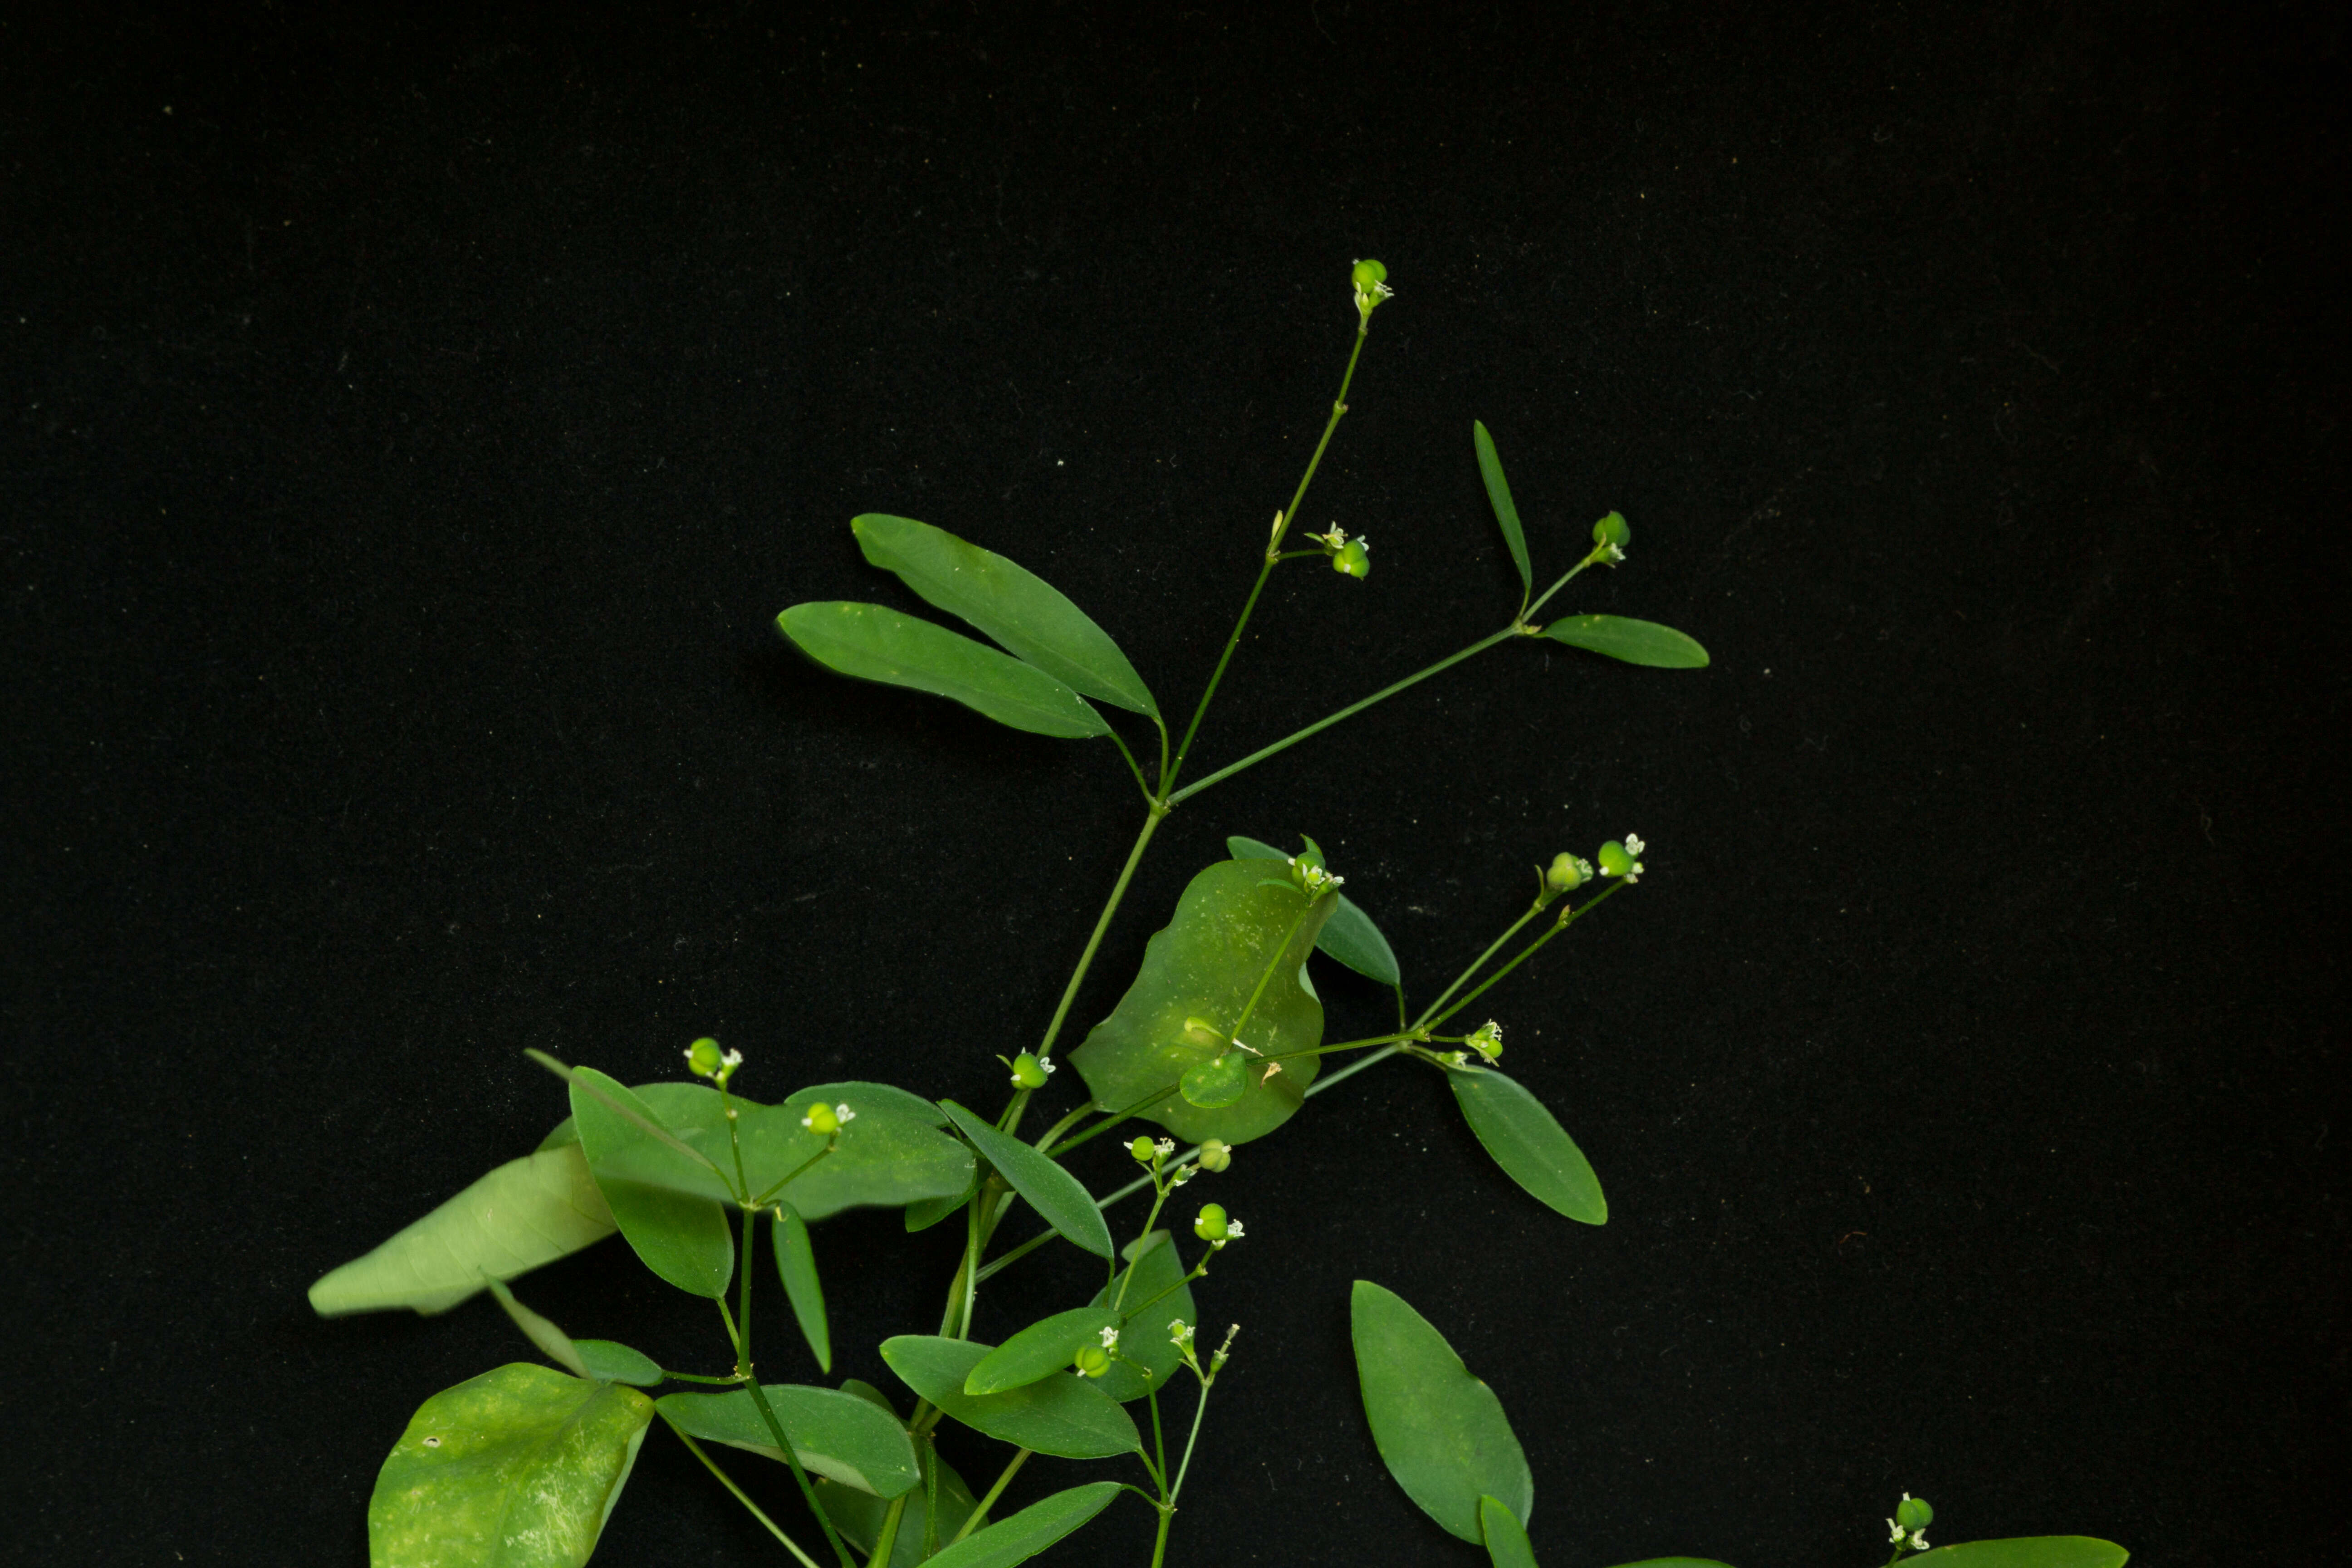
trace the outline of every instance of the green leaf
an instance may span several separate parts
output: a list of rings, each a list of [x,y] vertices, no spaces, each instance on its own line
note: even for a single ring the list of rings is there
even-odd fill
[[[2126,1549],[2105,1540],[2074,1536],[2049,1536],[1982,1540],[1937,1548],[1905,1560],[1906,1563],[1928,1564],[1932,1568],[2120,1568],[2129,1555]]]
[[[1711,660],[1702,645],[1674,628],[1644,620],[1590,613],[1560,619],[1543,628],[1543,637],[1635,665],[1666,668],[1706,668]]]
[[[1049,1226],[1072,1243],[1108,1260],[1114,1251],[1108,1226],[1093,1199],[1079,1181],[1045,1153],[1011,1136],[952,1101],[940,1101],[940,1108],[1020,1196],[1031,1205]]]
[[[948,1126],[947,1118],[931,1100],[896,1086],[866,1080],[845,1080],[806,1087],[791,1096],[795,1100],[823,1100],[829,1103],[849,1101],[863,1114],[870,1110],[885,1110],[935,1129]]]
[[[1141,1398],[1166,1382],[1181,1363],[1180,1350],[1170,1338],[1166,1327],[1172,1319],[1197,1324],[1197,1312],[1182,1260],[1167,1229],[1150,1232],[1123,1250],[1132,1262],[1093,1300],[1096,1306],[1118,1304],[1129,1327],[1122,1333],[1118,1357],[1094,1385],[1108,1397],[1122,1404]]]
[[[913,1444],[894,1413],[853,1393],[808,1385],[762,1384],[763,1392],[805,1469],[883,1498],[893,1498],[915,1486],[920,1478]],[[690,1436],[732,1446],[782,1463],[784,1456],[746,1388],[714,1394],[675,1393],[658,1401],[659,1412]]]
[[[1401,973],[1396,956],[1384,935],[1366,913],[1340,893],[1316,941],[1318,949],[1348,968],[1381,984],[1393,987],[1401,983]],[[1236,859],[1255,858],[1287,859],[1282,851],[1268,844],[1238,835],[1226,839],[1229,854]]]
[[[1491,437],[1483,423],[1474,420],[1474,441],[1482,478],[1492,507],[1523,584],[1523,606],[1532,587],[1531,565],[1520,521]]]
[[[1171,1093],[1141,1114],[1189,1142],[1214,1137],[1236,1145],[1271,1131],[1295,1113],[1319,1068],[1318,1058],[1293,1054],[1320,1044],[1324,1009],[1298,978],[1336,900],[1317,900],[1293,931],[1302,907],[1295,890],[1258,887],[1263,862],[1237,858],[1213,864],[1191,879],[1170,925],[1150,938],[1137,978],[1116,1007],[1069,1057],[1098,1105],[1125,1108],[1177,1087],[1184,1072],[1226,1049],[1225,1038],[1186,1023],[1195,1016],[1230,1033],[1271,961],[1274,972],[1244,1034],[1249,1044],[1281,1060],[1282,1072],[1269,1077],[1256,1067],[1239,1102],[1223,1109],[1202,1109]]]
[[[1216,1110],[1237,1103],[1247,1089],[1249,1079],[1249,1058],[1237,1048],[1227,1050],[1184,1071],[1179,1089],[1184,1100],[1195,1108]]]
[[[1059,1492],[943,1549],[926,1562],[932,1568],[1010,1568],[1042,1552],[1090,1521],[1122,1489],[1119,1483],[1106,1481],[1084,1485]]]
[[[614,1100],[648,1120],[659,1121],[652,1107],[604,1074],[585,1068],[575,1069],[571,1089],[572,1111],[592,1171],[622,1234],[649,1268],[666,1281],[688,1293],[713,1299],[723,1295],[732,1275],[736,1250],[726,1211],[718,1201],[632,1178],[628,1172],[646,1168],[677,1176],[702,1167],[647,1133],[605,1102]]]
[[[1491,1496],[1481,1496],[1478,1505],[1478,1519],[1493,1568],[1537,1568],[1530,1543],[1521,1521],[1508,1507]]]
[[[1090,1306],[1056,1313],[1019,1331],[977,1363],[964,1379],[963,1391],[971,1395],[986,1395],[1029,1384],[1055,1373],[1072,1370],[1074,1357],[1082,1347],[1099,1343],[1102,1331],[1119,1327],[1120,1315],[1103,1307]]]
[[[854,519],[851,525],[868,563],[893,572],[927,602],[965,620],[1021,658],[1078,691],[1156,718],[1157,706],[1141,679],[1108,634],[1060,592],[1016,563],[930,525],[901,517],[867,513]]]
[[[624,1344],[605,1340],[582,1339],[572,1342],[586,1367],[586,1375],[593,1378],[651,1387],[664,1381],[662,1368],[649,1357]]]
[[[838,1531],[864,1552],[871,1552],[889,1507],[889,1502],[821,1478],[815,1488]],[[963,1478],[933,1449],[929,1460],[937,1467],[940,1510],[939,1541],[950,1539],[977,1504]],[[914,1568],[922,1557],[928,1500],[924,1485],[909,1490],[888,1568]]]
[[[1364,1405],[1377,1447],[1391,1474],[1415,1503],[1449,1531],[1475,1544],[1485,1540],[1478,1519],[1481,1496],[1499,1498],[1524,1524],[1532,1506],[1532,1481],[1526,1459],[1497,1398],[1485,1383],[1472,1375],[1439,1331],[1401,1298],[1374,1283],[1357,1279],[1351,1296],[1352,1335]]]
[[[877,605],[845,602],[820,602],[792,606],[777,617],[781,629],[803,653],[837,673],[946,696],[1010,727],[1058,738],[1086,738],[1111,733],[1102,717],[1069,687],[1034,667],[961,635]]]
[[[613,1384],[583,1381],[535,1364],[515,1363],[436,1394],[419,1408],[379,1473],[367,1514],[373,1568],[574,1568],[587,1562],[630,1473],[655,1405],[644,1394]]]
[[[779,1205],[775,1222],[774,1252],[781,1280],[802,1331],[823,1371],[829,1374],[832,1369],[829,1331],[824,1298],[806,1221],[789,1205]]]
[[[496,1300],[517,1327],[544,1353],[572,1375],[585,1379],[594,1377],[572,1340],[555,1323],[521,1303],[503,1282],[493,1280],[489,1287]]]
[[[364,1256],[333,1270],[310,1287],[309,1301],[321,1317],[404,1307],[427,1314],[446,1310],[481,1289],[488,1279],[510,1279],[590,1245],[614,1232],[614,1217],[577,1146],[546,1150],[498,1167]]]
[[[1445,1075],[1466,1121],[1496,1163],[1528,1192],[1566,1217],[1595,1226],[1606,1223],[1608,1206],[1596,1175],[1581,1152],[1551,1114],[1524,1086],[1497,1071],[1474,1068],[1448,1068]]]
[[[925,1200],[907,1205],[903,1221],[905,1232],[911,1234],[925,1230],[961,1210],[977,1190],[976,1162],[975,1174],[963,1192],[951,1195]]]
[[[1618,1568],[1729,1568],[1729,1565],[1712,1560],[1685,1557],[1669,1557],[1645,1560],[1636,1563],[1618,1565]]]
[[[1072,1458],[1100,1458],[1141,1450],[1136,1426],[1119,1405],[1076,1373],[1054,1377],[1000,1394],[976,1397],[963,1393],[964,1379],[992,1347],[982,1343],[928,1336],[898,1336],[882,1342],[884,1361],[916,1392],[954,1419],[986,1435],[1034,1451]]]

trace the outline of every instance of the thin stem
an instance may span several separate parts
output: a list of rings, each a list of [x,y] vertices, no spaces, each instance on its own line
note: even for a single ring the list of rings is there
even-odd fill
[[[1213,1381],[1203,1380],[1191,1430],[1174,1483],[1168,1492],[1168,1504],[1172,1509],[1180,1495],[1196,1444]]]
[[[1004,1268],[1042,1245],[1058,1238],[1059,1233],[1049,1228],[995,1258],[979,1271],[979,1281],[984,1282]]]
[[[1031,1455],[1032,1449],[1018,1448],[988,1491],[979,1501],[948,1544],[961,1541],[984,1521],[989,1511],[1012,1479]]]
[[[747,1510],[806,1568],[820,1568],[819,1564],[784,1533],[775,1523],[710,1457],[695,1439],[665,1415],[664,1418],[673,1431],[695,1456]]]
[[[1166,1473],[1165,1443],[1156,1386],[1149,1390],[1148,1397],[1151,1411],[1154,1431],[1154,1446],[1158,1462],[1154,1478],[1160,1482],[1164,1500],[1165,1495],[1164,1479]]]
[[[1177,1086],[1170,1085],[1120,1110],[1105,1114],[1104,1120],[1089,1129],[1068,1139],[1046,1151],[1052,1156],[1057,1158],[1066,1152],[1123,1123],[1175,1091]]]
[[[727,1128],[737,1179],[734,1190],[740,1201],[749,1193],[748,1178],[745,1173],[738,1131],[738,1116],[723,1075],[714,1080],[721,1100],[723,1117]]]
[[[895,1543],[908,1499],[912,1494],[911,1489],[891,1501],[872,1551],[868,1555],[869,1568],[876,1563],[887,1568],[895,1553]]]
[[[1520,623],[1526,623],[1529,617],[1539,612],[1543,605],[1569,582],[1604,557],[1607,546],[1600,546],[1559,579],[1539,597],[1531,605],[1523,609],[1519,617]]]
[[[1308,913],[1312,910],[1316,900],[1310,899],[1301,909],[1274,950],[1240,1016],[1228,1036],[1229,1041],[1238,1047],[1242,1030],[1245,1028],[1277,968],[1281,967],[1292,939]]]
[[[685,1373],[663,1368],[661,1375],[664,1380],[687,1382],[704,1384],[725,1386],[736,1386],[746,1381],[740,1373],[720,1377]]]
[[[1034,1146],[1052,1156],[1059,1152],[1059,1149],[1052,1147],[1054,1141],[1074,1124],[1093,1112],[1095,1108],[1089,1100],[1070,1112],[1034,1142]]]
[[[1544,933],[1445,1012],[1426,1022],[1431,1027],[1439,1025],[1460,1012],[1560,933],[1625,885],[1621,881],[1605,889],[1580,908],[1564,912],[1551,930]]]
[[[1157,1191],[1154,1204],[1139,1233],[1148,1237],[1173,1186],[1156,1184]],[[1131,1265],[1120,1275],[1120,1286],[1117,1296],[1109,1305],[1114,1313],[1122,1311],[1124,1301],[1135,1277],[1135,1268]],[[1173,1246],[1172,1239],[1165,1245]],[[1128,1318],[1122,1315],[1122,1324]],[[1140,1305],[1137,1311],[1144,1310]]]
[[[1074,971],[1046,1029],[1037,1054],[1042,1057],[1049,1054],[1109,924],[1128,888],[1150,842],[1167,812],[1165,805],[1155,805],[1150,810]]]
[[[1304,1090],[1304,1097],[1311,1097],[1394,1055],[1403,1048],[1402,1043],[1388,1046],[1339,1070],[1320,1076]]]
[[[796,1180],[816,1163],[834,1152],[837,1144],[837,1134],[827,1142],[826,1145],[751,1202],[752,1208],[763,1206],[786,1186]]]
[[[1167,804],[1171,807],[1206,788],[1237,773],[1464,660],[1521,633],[1515,623],[1410,676],[1403,679],[1166,796]]]
[[[858,1568],[835,1527],[793,1446],[782,1427],[756,1376],[749,1333],[750,1278],[753,1268],[756,1245],[755,1209],[743,1209],[742,1236],[739,1265],[745,1276],[742,1294],[743,1314],[740,1325],[730,1319],[728,1328],[738,1347],[738,1366],[754,1405],[790,1468],[806,1502],[840,1562],[841,1568]],[[723,1317],[727,1311],[723,1295],[718,1300]]]
[[[1428,1026],[1439,1008],[1478,972],[1480,968],[1520,930],[1544,910],[1544,905],[1538,901],[1509,926],[1425,1008],[1415,1025],[1416,1028]]]
[[[1141,766],[1122,738],[1106,723],[1106,731],[1129,766],[1148,805],[1153,803],[1156,799]]]
[[[1173,1507],[1163,1502],[1160,1507],[1151,1564],[1151,1568],[1161,1568],[1173,1514]]]

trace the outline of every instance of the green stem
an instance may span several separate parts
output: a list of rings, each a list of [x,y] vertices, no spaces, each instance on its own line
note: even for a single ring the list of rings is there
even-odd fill
[[[1413,1026],[1417,1029],[1428,1026],[1439,1008],[1478,972],[1481,967],[1519,931],[1543,910],[1545,905],[1539,900],[1509,926],[1426,1007]]]
[[[1167,814],[1167,806],[1155,804],[1150,811],[1045,1031],[1037,1055],[1044,1057],[1049,1054],[1110,922],[1156,830]]]
[[[729,1329],[737,1344],[740,1372],[743,1373],[752,1402],[787,1462],[805,1500],[840,1561],[841,1568],[857,1568],[850,1552],[835,1528],[793,1447],[774,1413],[756,1375],[750,1338],[750,1278],[754,1265],[756,1243],[755,1209],[744,1208],[740,1267],[744,1274],[741,1324],[730,1321]],[[723,1296],[719,1301],[723,1317],[726,1310]]]
[[[1603,558],[1607,546],[1600,546],[1552,584],[1546,592],[1520,613],[1519,621],[1523,624],[1540,610],[1543,605],[1570,581]]]
[[[1156,1190],[1155,1202],[1139,1235],[1150,1235],[1172,1187],[1155,1183]],[[1136,1269],[1131,1266],[1121,1274],[1119,1289],[1109,1308],[1115,1312],[1121,1311],[1129,1289],[1133,1281]],[[1172,1239],[1164,1245],[1173,1246]],[[1123,1315],[1122,1325],[1128,1320]]]
[[[819,1568],[819,1564],[784,1533],[775,1523],[709,1456],[695,1439],[665,1415],[664,1419],[673,1431],[695,1456],[749,1511],[806,1568]]]
[[[1444,1013],[1425,1020],[1425,1026],[1433,1027],[1459,1013],[1545,945],[1625,885],[1622,880],[1605,889],[1580,908],[1564,911],[1551,930],[1543,934]]]
[[[1148,1391],[1154,1428],[1154,1446],[1158,1462],[1154,1478],[1160,1483],[1164,1501],[1166,1468],[1164,1436],[1156,1386]]]
[[[868,1568],[887,1568],[894,1554],[896,1541],[908,1498],[912,1495],[911,1489],[892,1500],[887,1511],[872,1552],[868,1555]]]
[[[1072,1137],[1046,1151],[1053,1157],[1059,1158],[1062,1154],[1121,1124],[1176,1091],[1176,1085],[1169,1085],[1120,1110],[1105,1114],[1104,1120],[1087,1131]]]
[[[1166,796],[1170,808],[1202,790],[1237,773],[1471,657],[1520,634],[1517,622],[1410,676],[1403,679]]]
[[[1336,1071],[1320,1076],[1304,1090],[1304,1097],[1311,1097],[1396,1054],[1403,1048],[1401,1042],[1375,1051],[1367,1057]]]
[[[1172,1506],[1163,1502],[1160,1507],[1159,1519],[1151,1564],[1151,1568],[1160,1568],[1163,1563],[1173,1511]]]
[[[1238,1020],[1227,1036],[1231,1043],[1239,1047],[1241,1033],[1246,1026],[1276,970],[1282,966],[1290,942],[1318,900],[1308,899],[1275,948]]]
[[[1053,1147],[1054,1141],[1070,1127],[1094,1111],[1092,1103],[1088,1102],[1071,1111],[1032,1145],[1052,1157],[1060,1152],[1059,1148]],[[1073,1142],[1083,1142],[1083,1137]]]
[[[824,1148],[751,1202],[751,1206],[756,1209],[766,1205],[787,1185],[796,1180],[817,1162],[834,1152],[837,1144],[837,1132]]]
[[[1141,766],[1122,738],[1106,724],[1106,730],[1113,742],[1128,764],[1148,805],[1155,803],[1155,797]]]
[[[1209,1379],[1203,1379],[1193,1421],[1175,1480],[1168,1494],[1168,1503],[1172,1510],[1179,1497],[1194,1450],[1213,1382]]]
[[[1058,1238],[1059,1233],[1049,1228],[995,1258],[983,1267],[979,1273],[980,1281],[984,1282],[1003,1268],[1040,1246]]]
[[[963,1539],[984,1521],[991,1509],[1032,1453],[1029,1448],[1018,1448],[988,1491],[980,1500],[948,1544],[951,1544]]]

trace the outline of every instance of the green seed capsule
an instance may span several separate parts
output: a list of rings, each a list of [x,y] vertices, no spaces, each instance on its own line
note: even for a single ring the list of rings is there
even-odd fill
[[[1895,1521],[1906,1532],[1924,1530],[1933,1522],[1934,1510],[1924,1499],[1914,1498],[1906,1495],[1896,1510]]]
[[[1612,840],[1603,844],[1597,852],[1595,858],[1602,874],[1613,878],[1622,878],[1632,871],[1635,863],[1633,857],[1622,841]]]
[[[1596,544],[1614,545],[1622,548],[1629,543],[1631,535],[1630,526],[1621,512],[1612,511],[1593,525],[1592,539]]]
[[[1572,855],[1563,852],[1557,855],[1545,873],[1545,881],[1548,888],[1554,892],[1569,892],[1580,886],[1591,874],[1590,867]]]
[[[1147,1136],[1138,1136],[1129,1145],[1130,1155],[1139,1162],[1150,1165],[1156,1157],[1156,1151],[1153,1140]]]
[[[829,1136],[838,1131],[841,1125],[840,1119],[833,1107],[820,1102],[811,1107],[802,1120],[805,1128],[822,1136]]]
[[[1194,1228],[1196,1236],[1202,1240],[1214,1242],[1224,1240],[1228,1235],[1229,1221],[1222,1205],[1213,1203],[1202,1207],[1196,1218]]]
[[[1039,1060],[1033,1053],[1024,1052],[1014,1058],[1013,1065],[1013,1076],[1015,1085],[1024,1089],[1041,1089],[1047,1082],[1047,1074]]]
[[[1351,282],[1358,292],[1368,292],[1384,281],[1389,274],[1383,263],[1374,259],[1365,259],[1355,262],[1351,274]]]
[[[1099,1378],[1108,1372],[1112,1363],[1110,1355],[1100,1345],[1089,1345],[1081,1349],[1074,1358],[1074,1368],[1082,1375],[1091,1378]]]
[[[1369,552],[1367,542],[1360,538],[1349,542],[1331,557],[1335,571],[1360,580],[1365,578],[1369,572]]]
[[[1232,1152],[1230,1146],[1221,1140],[1212,1138],[1201,1145],[1198,1162],[1200,1168],[1213,1173],[1222,1173],[1231,1165]]]
[[[719,1043],[713,1038],[706,1037],[696,1040],[685,1053],[689,1069],[696,1077],[715,1078],[721,1069],[723,1059]]]

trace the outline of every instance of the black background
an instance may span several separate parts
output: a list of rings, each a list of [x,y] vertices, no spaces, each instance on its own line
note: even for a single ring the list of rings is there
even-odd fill
[[[27,1561],[360,1563],[374,1468],[422,1398],[528,1350],[492,1307],[320,1322],[303,1288],[540,1137],[562,1106],[526,1045],[643,1079],[703,1031],[745,1051],[752,1094],[853,1072],[989,1105],[1057,994],[1141,813],[1108,749],[1012,734],[941,701],[831,679],[782,645],[771,618],[800,599],[913,600],[858,559],[846,520],[870,509],[931,520],[1045,574],[1111,629],[1171,709],[1196,694],[1336,386],[1352,328],[1347,264],[1378,254],[1394,283],[1305,518],[1371,536],[1367,583],[1302,563],[1277,576],[1205,730],[1195,775],[1503,623],[1515,588],[1473,465],[1470,420],[1495,430],[1543,571],[1564,569],[1603,510],[1633,520],[1632,560],[1557,602],[1675,623],[1714,651],[1704,673],[1657,673],[1514,644],[1183,805],[1158,838],[1076,1010],[1090,1024],[1225,833],[1320,837],[1427,997],[1524,903],[1530,862],[1633,830],[1650,842],[1644,880],[1494,998],[1514,1069],[1562,1115],[1609,1184],[1605,1229],[1559,1220],[1491,1167],[1426,1073],[1394,1065],[1323,1098],[1213,1186],[1251,1233],[1203,1287],[1203,1315],[1244,1325],[1175,1531],[1175,1563],[1473,1563],[1384,1477],[1356,1404],[1347,1282],[1378,1279],[1432,1316],[1510,1409],[1536,1474],[1535,1547],[1555,1566],[1688,1551],[1743,1564],[1875,1563],[1899,1493],[1932,1498],[1939,1538],[2082,1531],[2162,1563],[2305,1561],[2341,1538],[2321,1444],[2345,1414],[2340,1123],[2344,528],[2339,13],[2231,22],[2177,5],[1509,11],[1320,2],[1255,11],[953,5],[362,25],[280,8],[0,26],[8,858],[9,1532]],[[874,1215],[823,1229],[844,1373],[887,1382],[873,1343],[932,1321],[954,1242]],[[673,1441],[653,1436],[601,1552],[613,1563],[782,1560]],[[560,1322],[716,1370],[718,1327],[609,1242],[522,1285]],[[1088,1288],[1070,1253],[1040,1254],[982,1300],[983,1336]],[[1123,1503],[1054,1561],[1142,1563],[1149,1514]],[[1381,998],[1333,972],[1332,1037],[1377,1028]],[[812,1375],[770,1307],[769,1373]],[[1039,1461],[1012,1496],[1037,1497],[1080,1468]],[[1102,1147],[1074,1162],[1097,1190],[1124,1176]],[[788,1482],[740,1459],[789,1520]]]

